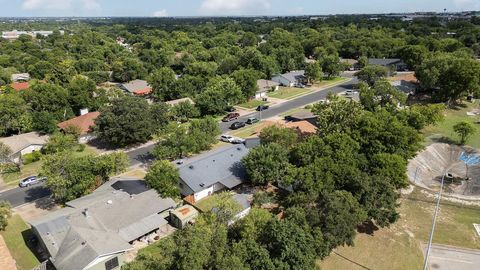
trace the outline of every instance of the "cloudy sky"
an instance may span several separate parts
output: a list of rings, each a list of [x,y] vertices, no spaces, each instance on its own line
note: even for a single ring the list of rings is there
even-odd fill
[[[31,16],[164,16],[196,16],[217,15],[221,16],[234,15],[285,15],[318,14],[364,13],[403,12],[418,11],[441,11],[445,8],[450,11],[475,10],[480,10],[480,0],[0,0],[0,17]]]

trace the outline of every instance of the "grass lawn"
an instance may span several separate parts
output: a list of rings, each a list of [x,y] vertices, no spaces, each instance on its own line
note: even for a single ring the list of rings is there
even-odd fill
[[[253,99],[249,101],[244,103],[239,104],[236,106],[241,107],[247,109],[253,109],[259,107],[257,106],[268,104],[268,102],[263,101],[255,99]]]
[[[465,107],[461,107],[454,109],[448,109],[446,112],[444,121],[440,122],[435,126],[430,126],[424,129],[423,132],[426,138],[427,144],[437,141],[443,137],[447,138],[454,141],[458,141],[458,137],[453,130],[453,126],[457,123],[465,120],[473,123],[477,127],[477,132],[467,141],[467,145],[469,145],[476,148],[480,148],[480,124],[476,124],[475,122],[480,121],[480,116],[468,116],[466,113],[471,111],[476,108],[479,108],[480,99],[474,103],[465,103]]]
[[[339,77],[335,77],[330,79],[325,79],[318,83],[313,84],[312,88],[313,87],[318,88],[324,87],[327,87],[331,85],[347,81],[349,80],[349,78]]]
[[[22,219],[19,215],[13,215],[9,220],[8,225],[5,231],[1,231],[0,233],[4,239],[9,250],[16,262],[19,270],[29,270],[36,266],[40,263],[32,252],[27,245],[25,241],[33,236],[32,232],[28,226]]]
[[[257,128],[258,129],[261,124],[261,121],[260,123],[256,123],[252,125],[246,125],[246,127],[235,131],[230,134],[233,136],[243,138],[247,138],[252,136],[255,135],[259,135],[257,134],[256,133]]]
[[[41,160],[35,162],[21,166],[20,172],[8,173],[0,176],[7,185],[16,185],[23,179],[27,177],[37,175],[43,163]],[[74,151],[72,155],[79,157],[85,156],[91,154],[98,154],[97,150],[89,146],[86,146],[85,150],[81,152]]]
[[[196,203],[195,206],[197,208],[202,212],[208,212],[212,210],[212,208],[213,208],[219,205],[237,205],[237,202],[233,200],[231,196],[234,194],[230,192],[223,192],[221,193],[216,193],[205,198]]]
[[[268,97],[280,99],[284,99],[289,100],[309,93],[313,91],[312,89],[306,88],[285,87],[279,87],[279,90],[272,92],[268,93]]]
[[[399,221],[388,228],[384,228],[374,232],[373,236],[365,234],[357,234],[354,247],[339,247],[326,259],[317,263],[323,270],[338,269],[373,269],[377,270],[398,269],[421,269],[423,262],[423,255],[420,244],[428,241],[435,204],[433,196],[429,198],[416,187],[413,193],[401,199],[401,205],[399,209],[400,217]],[[438,217],[433,242],[437,244],[443,244],[467,248],[480,249],[480,239],[477,235],[471,223],[480,223],[480,208],[460,205],[444,201]]]

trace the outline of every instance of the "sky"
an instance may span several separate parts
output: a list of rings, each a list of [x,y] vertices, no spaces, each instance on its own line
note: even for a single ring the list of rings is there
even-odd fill
[[[413,12],[418,11],[436,11],[441,12],[445,8],[450,11],[480,10],[480,0],[0,0],[0,17],[62,16],[143,16],[150,17],[155,16],[159,17],[180,16],[223,16],[240,15],[244,16],[263,15],[317,15],[363,13]]]

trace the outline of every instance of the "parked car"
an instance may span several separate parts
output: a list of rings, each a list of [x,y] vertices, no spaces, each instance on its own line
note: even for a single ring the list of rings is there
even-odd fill
[[[355,94],[358,92],[354,90],[346,90],[345,95],[346,95],[350,96]]]
[[[241,116],[237,113],[229,113],[229,114],[225,116],[222,120],[223,122],[227,122],[232,121],[238,119],[239,116]]]
[[[230,143],[235,144],[240,144],[245,142],[245,139],[236,137],[230,135],[224,134],[225,135],[221,135],[220,138],[221,141]]]
[[[254,117],[250,117],[252,118],[248,118],[246,122],[246,124],[253,124],[259,122],[259,119],[258,119]]]
[[[234,122],[230,127],[230,129],[234,130],[245,127],[245,123],[243,122]]]
[[[19,187],[21,187],[21,188],[30,186],[38,184],[46,180],[46,177],[42,177],[32,176],[24,179],[19,183]]]
[[[269,106],[267,105],[262,105],[258,106],[256,110],[259,111],[263,111],[269,109]]]

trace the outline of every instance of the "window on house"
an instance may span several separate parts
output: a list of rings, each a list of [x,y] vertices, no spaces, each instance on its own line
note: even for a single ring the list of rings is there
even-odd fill
[[[119,264],[118,257],[115,257],[105,262],[105,266],[106,270],[120,269],[119,268]]]

